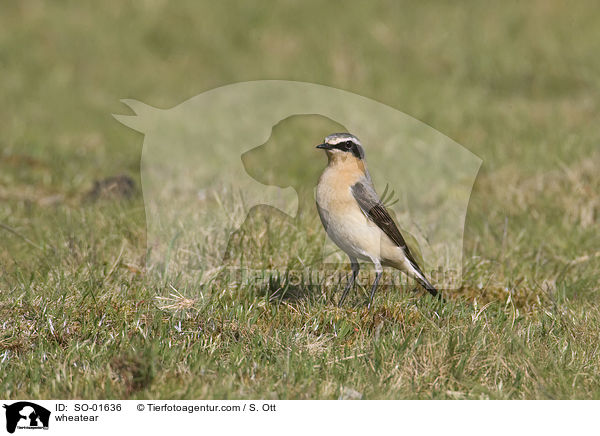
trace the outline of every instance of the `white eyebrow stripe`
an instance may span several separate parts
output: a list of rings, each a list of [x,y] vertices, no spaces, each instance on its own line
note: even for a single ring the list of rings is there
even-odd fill
[[[326,138],[325,142],[331,145],[336,145],[343,142],[350,141],[358,145],[360,145],[359,141],[354,137],[335,137],[330,139]]]

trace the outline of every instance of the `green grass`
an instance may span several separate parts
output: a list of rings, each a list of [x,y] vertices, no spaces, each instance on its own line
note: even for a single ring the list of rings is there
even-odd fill
[[[337,3],[287,2],[268,7],[241,1],[232,12],[231,5],[190,2],[78,2],[54,3],[30,0],[0,6],[0,224],[0,383],[5,398],[338,398],[353,389],[366,398],[600,398],[598,336],[600,327],[599,286],[600,161],[598,121],[600,96],[600,13],[593,2],[570,4],[540,1],[523,4],[377,3],[350,8]],[[342,88],[388,104],[434,127],[485,160],[473,190],[465,231],[463,288],[448,294],[445,306],[398,286],[379,292],[372,313],[363,308],[367,290],[358,287],[342,310],[335,307],[340,287],[328,278],[342,270],[324,271],[317,283],[290,284],[285,269],[273,272],[264,283],[234,279],[208,269],[200,282],[145,270],[146,226],[139,171],[142,136],[120,125],[109,114],[127,112],[118,99],[133,98],[164,109],[204,91],[233,82],[262,79],[300,80]],[[138,188],[131,199],[103,198],[93,202],[86,196],[94,181],[123,173],[133,176]],[[266,268],[272,256],[310,256],[310,239],[297,240],[288,228],[274,244],[262,247]],[[303,172],[292,166],[289,173],[301,179]]]

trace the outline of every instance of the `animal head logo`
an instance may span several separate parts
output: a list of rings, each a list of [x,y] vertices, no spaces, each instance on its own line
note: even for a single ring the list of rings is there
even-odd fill
[[[49,420],[51,412],[43,407],[31,402],[21,401],[23,402],[17,402],[10,405],[4,405],[6,417],[6,428],[9,433],[14,433],[17,428],[40,429],[48,429],[49,425]]]
[[[141,178],[146,212],[149,270],[194,274],[217,268],[274,269],[302,268],[324,262],[346,262],[345,258],[326,238],[316,217],[314,190],[320,172],[326,164],[325,157],[313,148],[330,132],[347,131],[359,137],[366,151],[367,161],[376,186],[399,225],[423,260],[424,268],[438,287],[453,288],[460,284],[462,273],[462,247],[465,216],[474,181],[482,161],[471,152],[431,127],[393,108],[350,92],[315,84],[285,81],[257,81],[232,84],[203,93],[165,111],[133,100],[122,100],[136,115],[114,115],[117,120],[145,135],[141,161]],[[271,233],[288,240],[286,254],[276,255],[266,249]],[[436,271],[454,272],[439,276]]]

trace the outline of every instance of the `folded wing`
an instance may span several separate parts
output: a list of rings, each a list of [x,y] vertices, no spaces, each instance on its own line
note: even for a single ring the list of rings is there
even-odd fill
[[[437,295],[437,291],[429,282],[425,277],[409,249],[403,237],[388,211],[382,203],[369,180],[365,178],[356,183],[351,187],[351,191],[359,206],[365,215],[383,231],[396,245],[402,249],[406,257],[412,265],[416,273],[416,278],[423,287],[433,295]]]

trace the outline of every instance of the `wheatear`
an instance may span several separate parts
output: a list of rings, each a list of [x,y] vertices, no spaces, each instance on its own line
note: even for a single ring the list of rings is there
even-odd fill
[[[427,279],[416,262],[399,230],[377,194],[366,166],[364,151],[358,138],[348,133],[335,133],[326,137],[324,142],[316,147],[327,151],[328,165],[320,177],[316,192],[317,209],[328,236],[349,256],[352,268],[352,274],[339,302],[340,307],[354,283],[359,270],[358,259],[372,262],[375,266],[376,276],[371,289],[368,306],[370,309],[382,272],[382,266],[390,266],[405,272],[412,277],[432,295],[437,296],[438,292]]]

